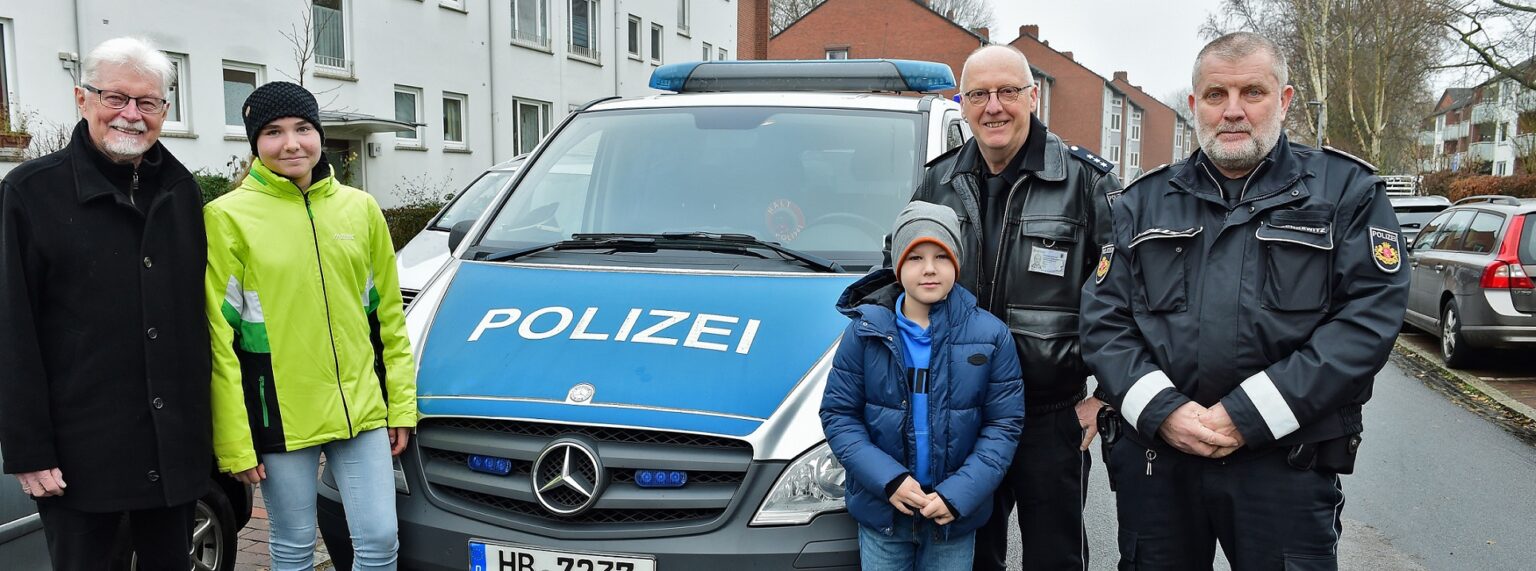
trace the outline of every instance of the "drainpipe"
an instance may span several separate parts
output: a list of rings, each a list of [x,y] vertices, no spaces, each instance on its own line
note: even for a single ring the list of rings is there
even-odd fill
[[[614,41],[610,51],[613,55],[614,85],[614,95],[621,95],[622,89],[622,72],[620,68],[622,59],[619,55],[618,47],[623,39],[621,30],[627,25],[627,18],[624,18],[623,25],[621,26],[620,18],[621,14],[621,2],[617,1],[613,1],[612,3],[614,12],[613,17]],[[626,48],[627,54],[627,43]]]
[[[489,4],[486,11],[487,21],[488,73],[487,80],[489,93],[488,97],[490,101],[487,106],[491,120],[490,146],[491,162],[489,166],[493,166],[503,159],[496,153],[496,144],[498,137],[498,128],[496,119],[499,102],[496,97],[496,77],[495,54],[498,46],[495,40],[495,28],[494,23],[496,19],[492,16]]]

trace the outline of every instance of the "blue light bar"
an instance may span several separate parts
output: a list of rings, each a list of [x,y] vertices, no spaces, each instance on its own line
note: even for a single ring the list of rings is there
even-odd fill
[[[472,471],[504,476],[510,474],[512,467],[510,459],[482,455],[470,454],[467,459],[467,465]]]
[[[681,488],[687,484],[687,473],[682,471],[668,470],[635,470],[635,482],[638,487],[645,488]]]
[[[859,60],[769,60],[690,62],[664,65],[654,70],[649,86],[655,89],[680,93],[703,92],[818,91],[837,92],[937,92],[956,88],[955,77],[947,64],[933,62],[905,60],[863,59]]]

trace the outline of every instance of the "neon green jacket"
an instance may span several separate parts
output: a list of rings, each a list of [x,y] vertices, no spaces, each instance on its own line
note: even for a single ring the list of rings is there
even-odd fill
[[[208,239],[206,283],[213,356],[212,397],[215,453],[222,472],[240,472],[258,465],[257,453],[292,451],[355,436],[364,431],[385,427],[413,427],[417,421],[415,369],[406,333],[394,251],[386,223],[373,196],[328,177],[314,182],[306,193],[256,160],[240,187],[206,205],[203,211]]]

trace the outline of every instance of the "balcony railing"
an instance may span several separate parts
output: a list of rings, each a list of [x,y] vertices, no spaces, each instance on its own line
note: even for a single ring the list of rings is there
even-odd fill
[[[1472,160],[1492,162],[1496,145],[1492,142],[1475,142],[1470,145],[1467,154],[1467,160]]]
[[[1472,110],[1472,123],[1477,124],[1513,121],[1516,114],[1515,110],[1509,106],[1486,102],[1475,105]]]

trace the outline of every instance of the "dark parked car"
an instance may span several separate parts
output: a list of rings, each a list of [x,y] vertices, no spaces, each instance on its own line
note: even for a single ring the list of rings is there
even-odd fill
[[[1417,236],[1409,253],[1411,281],[1407,323],[1441,337],[1442,356],[1449,367],[1465,367],[1480,348],[1536,347],[1536,286],[1531,277],[1536,271],[1536,199],[1520,199],[1504,196],[1481,196],[1462,199],[1432,219]]]
[[[1419,231],[1440,212],[1452,205],[1448,198],[1441,196],[1428,196],[1394,195],[1389,197],[1401,228],[1403,244],[1412,244]]]

